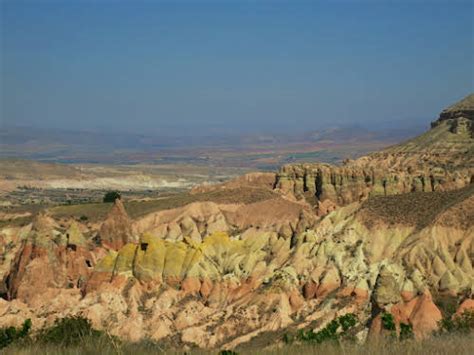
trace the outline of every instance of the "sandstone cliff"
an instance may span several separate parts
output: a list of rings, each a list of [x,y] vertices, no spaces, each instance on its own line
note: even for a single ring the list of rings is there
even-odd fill
[[[319,214],[324,214],[338,206],[343,206],[353,202],[361,202],[370,196],[387,195],[419,191],[443,191],[461,188],[474,182],[474,138],[471,133],[474,126],[472,122],[472,112],[474,112],[474,93],[456,105],[443,112],[429,131],[408,141],[354,161],[347,161],[341,166],[334,166],[326,164],[303,164],[283,166],[277,174],[275,187],[283,193],[301,199],[305,199],[314,205]]]
[[[441,112],[439,119],[439,121],[456,119],[461,117],[471,120],[469,121],[474,121],[474,94],[470,94],[458,102],[452,105]]]

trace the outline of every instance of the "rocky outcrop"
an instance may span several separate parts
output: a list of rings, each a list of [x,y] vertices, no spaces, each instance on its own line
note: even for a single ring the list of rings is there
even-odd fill
[[[246,174],[231,180],[220,184],[205,184],[196,186],[191,189],[191,193],[193,194],[233,189],[242,188],[252,188],[273,189],[275,181],[275,173],[267,172],[254,172],[252,173],[248,173]]]
[[[449,126],[450,132],[458,134],[470,134],[471,138],[474,138],[474,94],[470,94],[460,101],[449,107],[441,112],[439,118],[431,124],[433,128],[445,123]]]
[[[0,233],[0,297],[7,299],[9,298],[10,276],[15,266],[15,258],[21,247],[22,241],[31,229],[31,224],[24,227],[14,227],[4,228]]]
[[[153,319],[173,314],[172,319],[160,333],[148,333],[148,320],[143,319],[142,332],[161,339],[178,333],[182,342],[208,348],[225,346],[228,338],[237,337],[232,346],[259,336],[262,332],[284,328],[300,318],[301,328],[326,314],[329,320],[337,314],[348,310],[355,311],[363,322],[369,321],[373,309],[393,313],[397,323],[411,324],[417,338],[427,337],[436,327],[442,315],[432,294],[458,296],[474,291],[471,254],[473,244],[472,191],[436,216],[428,226],[420,230],[417,223],[394,224],[385,222],[383,215],[372,209],[361,209],[355,204],[334,211],[307,230],[302,230],[289,239],[275,232],[258,231],[250,234],[215,233],[207,236],[200,243],[185,237],[182,241],[160,239],[158,235],[144,234],[138,245],[128,244],[117,253],[112,252],[98,264],[87,285],[86,299],[113,289],[120,294],[133,285],[140,285],[139,306]],[[448,288],[440,281],[447,272],[453,275]],[[131,302],[130,296],[125,296],[123,303]],[[371,323],[378,324],[375,318]],[[203,334],[215,334],[209,337]]]
[[[311,164],[290,165],[282,168],[276,179],[276,195],[271,189],[269,176],[249,176],[226,185],[205,188],[206,198],[180,207],[154,211],[131,222],[119,200],[99,228],[69,220],[57,221],[45,214],[40,214],[31,226],[2,229],[1,250],[14,252],[15,256],[2,256],[0,272],[9,301],[0,301],[0,326],[18,324],[20,319],[31,318],[34,324],[50,324],[56,318],[80,313],[90,319],[94,326],[131,341],[143,339],[172,342],[176,345],[212,349],[231,349],[253,341],[273,345],[285,329],[321,329],[338,316],[355,312],[361,325],[357,337],[363,340],[369,330],[372,335],[383,335],[382,314],[392,313],[398,333],[403,323],[412,326],[416,337],[422,339],[435,331],[442,316],[440,306],[445,299],[455,300],[458,315],[473,308],[474,282],[474,191],[472,164],[472,140],[465,129],[451,130],[452,119],[462,123],[465,118],[455,117],[441,120],[431,131],[405,143],[343,165]],[[216,192],[234,191],[236,186],[250,196],[258,190],[269,192],[264,199],[207,200]],[[243,186],[254,181],[259,187]],[[12,249],[11,242],[20,246]]]
[[[343,206],[353,202],[360,202],[371,196],[389,195],[421,191],[444,191],[462,188],[474,182],[474,138],[471,134],[472,128],[471,105],[474,98],[474,94],[466,98],[465,102],[444,111],[431,130],[406,142],[353,161],[346,161],[341,167],[327,164],[292,164],[283,166],[277,174],[275,186],[278,191],[300,199],[304,199],[314,206],[319,214],[324,214],[339,206]]]
[[[112,249],[117,250],[128,243],[136,241],[136,238],[133,233],[131,220],[130,220],[120,199],[116,199],[112,208],[102,225],[99,232],[100,239],[103,245]]]
[[[323,215],[333,210],[338,206],[344,206],[354,202],[361,202],[372,196],[385,196],[413,192],[420,192],[443,191],[461,188],[470,184],[474,169],[451,172],[441,169],[436,169],[416,172],[410,169],[406,171],[391,172],[381,169],[366,168],[354,166],[332,166],[325,164],[302,164],[300,165],[289,165],[282,167],[278,175],[276,186],[282,193],[301,199],[305,199],[308,203],[312,204],[319,215]]]
[[[287,327],[306,328],[317,322],[322,325],[347,312],[356,313],[361,324],[372,324],[374,333],[381,311],[391,312],[397,321],[412,325],[417,338],[425,337],[435,329],[440,316],[436,300],[443,295],[463,299],[474,291],[473,260],[473,191],[469,187],[461,193],[452,192],[452,200],[432,200],[432,193],[413,194],[437,212],[427,222],[424,214],[413,216],[427,223],[411,219],[401,222],[387,218],[375,198],[360,206],[357,202],[340,208],[319,219],[305,215],[309,213],[303,205],[283,199],[260,206],[262,202],[239,206],[197,205],[151,214],[149,220],[139,222],[134,228],[143,228],[138,243],[127,243],[116,251],[112,249],[98,260],[79,291],[77,283],[71,290],[64,282],[67,268],[55,256],[53,264],[38,256],[41,268],[32,267],[32,258],[24,250],[15,267],[19,272],[13,275],[17,299],[0,306],[0,324],[13,324],[16,318],[31,317],[34,324],[44,324],[67,314],[81,314],[87,316],[97,328],[107,328],[112,334],[134,341],[144,338],[159,340],[171,339],[175,342],[207,348],[231,348]],[[161,233],[154,225],[175,223],[188,216],[190,225],[205,217],[211,220],[216,213],[221,213],[227,226],[240,225],[243,229],[231,227],[225,232],[202,229],[198,239],[185,234],[185,228],[180,230],[181,238]],[[70,224],[64,231],[47,216],[41,216],[31,229],[26,240],[49,241],[55,234],[62,240],[77,243],[77,252],[82,241],[88,241],[78,224]],[[277,220],[294,218],[290,235],[279,232]],[[29,282],[41,291],[39,299],[26,292]],[[263,213],[265,208],[270,211],[273,203],[275,207],[275,219]],[[56,255],[61,249],[48,244],[49,254]],[[393,203],[403,206],[398,196]],[[97,247],[93,247],[93,254],[98,255]],[[27,259],[29,266],[20,266]],[[434,203],[441,203],[442,208],[437,208]],[[42,270],[41,279],[36,270]],[[35,243],[34,250],[42,243]],[[81,260],[76,253],[74,260]]]
[[[212,202],[197,202],[189,204],[183,207],[152,213],[134,222],[133,227],[135,234],[140,235],[146,232],[156,235],[160,235],[163,239],[183,241],[186,236],[197,242],[201,241],[208,235],[218,232],[227,232],[232,234],[240,232],[250,235],[260,231],[274,231],[287,238],[291,238],[296,232],[309,228],[315,223],[316,218],[306,205],[278,197],[272,199],[246,204],[220,204]]]
[[[474,121],[474,94],[470,94],[464,98],[460,101],[447,108],[441,112],[438,120],[433,124],[435,125],[441,121],[448,120],[454,120],[460,118],[465,118],[471,121]]]
[[[23,238],[16,256],[11,266],[11,270],[7,277],[8,299],[16,298],[30,304],[34,304],[46,297],[57,294],[62,289],[74,289],[78,290],[82,287],[92,270],[95,263],[96,256],[89,251],[88,243],[82,234],[78,225],[74,221],[64,232],[52,218],[41,213],[35,218],[30,230]]]

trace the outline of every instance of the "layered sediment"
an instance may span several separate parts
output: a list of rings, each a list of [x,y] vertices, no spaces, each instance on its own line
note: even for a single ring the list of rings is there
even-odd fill
[[[474,108],[474,95],[469,95],[463,104],[444,111],[429,131],[406,142],[353,161],[347,161],[341,166],[325,164],[292,164],[283,166],[277,174],[275,186],[282,193],[306,200],[316,206],[319,213],[324,214],[338,206],[343,206],[353,202],[360,202],[372,196],[385,196],[403,193],[422,191],[428,192],[437,191],[445,191],[462,188],[474,182],[474,139],[471,133],[473,125],[470,113]]]

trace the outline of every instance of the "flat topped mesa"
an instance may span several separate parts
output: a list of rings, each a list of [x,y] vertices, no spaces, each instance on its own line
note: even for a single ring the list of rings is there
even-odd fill
[[[447,108],[441,112],[439,118],[431,124],[432,128],[438,127],[443,123],[447,123],[448,126],[451,133],[461,133],[467,134],[470,138],[474,138],[474,93],[467,96],[463,99]]]
[[[474,93],[471,93],[460,101],[450,106],[442,111],[437,122],[450,119],[454,119],[463,117],[470,120],[474,120]]]

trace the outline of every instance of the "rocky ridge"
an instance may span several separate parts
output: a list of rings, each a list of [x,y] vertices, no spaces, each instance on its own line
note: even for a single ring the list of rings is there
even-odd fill
[[[372,196],[384,196],[417,191],[443,191],[461,188],[474,182],[474,138],[472,134],[474,105],[474,93],[441,113],[439,118],[426,133],[400,144],[358,159],[353,161],[345,161],[341,167],[327,164],[303,164],[283,166],[277,174],[275,187],[283,193],[298,199],[305,199],[314,205],[318,214],[324,214],[339,206],[343,206],[353,202],[360,202]]]
[[[424,135],[402,144],[339,166],[312,164],[284,166],[275,178],[272,174],[252,174],[226,184],[193,190],[194,194],[239,187],[243,190],[272,189],[279,193],[259,201],[237,199],[228,202],[198,201],[182,206],[149,213],[132,220],[120,200],[115,203],[106,219],[99,225],[84,224],[67,218],[56,219],[46,212],[39,213],[32,224],[22,227],[9,226],[1,230],[0,289],[5,300],[0,300],[0,326],[21,324],[24,319],[31,318],[36,329],[68,314],[80,314],[90,319],[94,326],[131,341],[149,339],[181,347],[185,346],[212,349],[246,348],[254,342],[272,347],[281,332],[302,329],[320,329],[336,317],[348,313],[356,313],[360,323],[357,336],[360,340],[382,333],[381,314],[391,312],[399,332],[401,322],[411,325],[417,338],[429,336],[443,316],[443,301],[449,299],[460,311],[474,307],[474,194],[472,152],[473,140],[468,130],[451,131],[452,121],[467,118],[453,113],[449,118],[440,117],[440,122]]]

